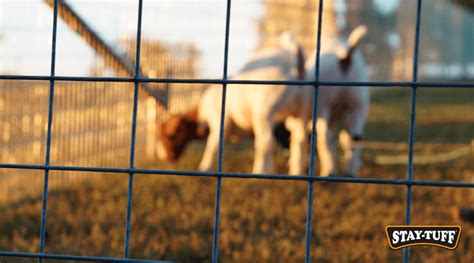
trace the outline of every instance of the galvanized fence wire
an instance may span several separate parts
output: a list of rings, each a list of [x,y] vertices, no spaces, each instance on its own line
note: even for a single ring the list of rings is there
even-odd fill
[[[222,175],[218,174],[217,179],[216,188],[215,205],[214,224],[213,241],[212,262],[214,263],[218,262],[218,243],[219,231],[220,209],[220,204],[222,185]],[[222,94],[220,123],[219,138],[218,153],[218,157],[217,172],[222,173],[223,154],[224,138],[225,107],[226,103],[227,84],[223,82],[222,87]],[[227,0],[226,10],[225,39],[224,53],[223,76],[222,80],[227,80],[228,76],[228,60],[229,46],[230,26],[231,4],[231,0]]]
[[[311,242],[312,226],[313,202],[314,182],[310,181],[308,184],[307,203],[306,228],[305,258],[305,262],[310,262],[311,256]],[[310,143],[310,156],[309,177],[314,177],[315,148],[316,144],[316,125],[317,111],[319,92],[319,85],[315,83],[314,86],[313,109],[312,110],[312,125]],[[319,9],[317,21],[317,37],[315,63],[315,82],[319,81],[320,73],[320,62],[321,40],[322,24],[323,4],[323,0],[319,0]]]
[[[40,238],[39,253],[44,253],[46,229],[47,204],[48,194],[49,170],[45,169],[44,180],[43,196],[42,205],[41,220],[40,229]],[[45,165],[49,165],[50,160],[51,140],[52,124],[54,100],[54,89],[55,81],[51,78],[50,83],[48,113],[47,135],[46,144],[46,148]],[[52,44],[51,53],[51,62],[50,77],[55,77],[56,51],[57,22],[58,10],[58,3],[59,2],[55,1],[53,12]],[[38,262],[43,263],[43,258],[40,258]]]
[[[273,180],[308,181],[308,193],[306,225],[305,262],[310,262],[311,256],[311,247],[314,182],[330,182],[393,185],[406,185],[405,223],[410,224],[411,218],[412,186],[422,186],[474,188],[474,183],[438,181],[429,181],[413,180],[413,161],[417,89],[426,87],[435,88],[449,87],[454,88],[474,88],[474,83],[422,82],[417,82],[420,27],[422,0],[417,1],[412,81],[406,82],[334,82],[320,81],[319,62],[321,42],[322,12],[319,12],[317,19],[317,49],[315,73],[315,81],[280,81],[232,80],[228,79],[227,71],[230,35],[231,0],[227,0],[225,34],[224,62],[222,79],[184,79],[162,78],[144,78],[140,76],[140,48],[143,0],[138,0],[138,14],[136,44],[136,60],[134,76],[130,78],[98,77],[82,77],[56,76],[55,72],[58,5],[59,0],[54,0],[51,55],[51,70],[49,76],[0,75],[0,79],[9,80],[46,80],[50,81],[45,161],[44,165],[26,164],[0,164],[0,169],[19,169],[44,170],[44,176],[40,231],[39,253],[0,251],[0,256],[15,257],[36,258],[41,262],[46,259],[116,262],[160,262],[156,260],[142,260],[129,258],[130,254],[130,242],[133,187],[134,175],[143,174],[201,177],[216,177],[216,187],[212,256],[212,262],[218,262],[220,201],[222,190],[222,178],[252,178]],[[355,86],[362,85],[374,87],[409,87],[412,91],[409,133],[409,141],[407,175],[405,180],[366,178],[321,177],[314,174],[316,134],[315,127],[319,89],[321,85],[330,86]],[[282,85],[314,85],[314,97],[312,113],[312,122],[309,176],[293,176],[274,174],[231,173],[222,171],[224,124],[227,84],[250,84],[263,85],[267,84]],[[139,169],[135,168],[135,151],[139,84],[148,82],[163,83],[222,84],[221,118],[219,140],[217,172],[206,172],[173,170]],[[54,97],[55,81],[123,82],[134,83],[134,88],[129,168],[111,168],[76,166],[64,166],[50,165],[51,144]],[[120,173],[129,175],[126,215],[124,253],[122,258],[52,254],[45,253],[45,240],[48,197],[49,171],[75,171],[105,173]],[[404,249],[404,262],[409,262],[409,249]],[[319,0],[319,10],[323,9],[323,0]]]
[[[413,163],[414,141],[415,126],[416,116],[416,111],[417,87],[412,87],[411,106],[410,113],[409,136],[409,151],[408,155],[407,176],[408,181],[413,181]],[[419,48],[420,26],[421,14],[421,10],[422,0],[417,0],[416,18],[415,39],[414,43],[413,64],[413,71],[412,76],[413,82],[416,82],[418,78],[418,70]],[[405,217],[405,224],[409,225],[411,221],[411,213],[412,193],[412,189],[411,185],[407,185],[406,194]],[[405,247],[403,251],[404,255],[404,262],[408,262],[410,249]]]
[[[129,175],[129,181],[127,202],[126,219],[125,239],[124,250],[124,258],[128,258],[129,256],[130,233],[131,223],[132,201],[133,185],[134,173],[130,172]],[[135,151],[136,133],[137,119],[138,97],[139,82],[135,80],[134,87],[133,109],[132,118],[131,145],[130,146],[130,168],[134,168],[135,162]],[[136,54],[135,67],[134,78],[140,77],[140,51],[141,35],[142,15],[142,11],[143,1],[139,0],[138,7],[137,35],[136,40]]]

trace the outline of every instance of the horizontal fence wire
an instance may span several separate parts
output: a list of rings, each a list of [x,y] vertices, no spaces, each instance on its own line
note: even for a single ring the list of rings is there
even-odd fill
[[[228,79],[199,79],[177,78],[165,78],[125,77],[86,77],[64,76],[53,76],[55,77],[36,75],[0,75],[0,79],[11,80],[45,80],[68,81],[101,82],[128,82],[132,83],[136,82],[143,83],[175,83],[198,84],[240,84],[263,85],[292,85],[301,86],[305,85],[318,86],[358,86],[381,87],[411,87],[434,88],[474,88],[474,82],[436,82],[414,81],[397,81],[383,82],[379,81],[374,82],[370,81],[365,82],[355,81],[346,81],[342,82],[338,81],[284,80],[250,80]]]
[[[308,81],[296,80],[277,81],[273,80],[249,80],[227,79],[228,52],[230,24],[231,0],[227,0],[223,79],[163,78],[149,78],[140,76],[140,53],[142,0],[138,4],[138,17],[137,28],[135,70],[133,77],[89,77],[55,76],[57,18],[58,14],[57,8],[59,0],[54,0],[51,57],[51,72],[49,76],[31,75],[0,75],[0,80],[50,81],[45,160],[44,164],[14,164],[0,163],[0,169],[19,169],[44,171],[44,177],[43,196],[40,231],[39,253],[0,251],[0,256],[34,258],[39,259],[41,263],[43,259],[94,261],[105,262],[167,262],[165,261],[129,259],[129,252],[131,227],[133,180],[135,175],[151,174],[165,176],[213,177],[217,179],[214,219],[212,262],[218,262],[219,242],[219,227],[221,184],[222,178],[234,178],[297,181],[308,181],[308,202],[306,222],[305,262],[310,262],[311,258],[312,213],[314,182],[352,183],[365,184],[394,185],[406,186],[407,190],[405,209],[406,213],[405,223],[410,225],[412,196],[413,186],[469,188],[474,188],[474,182],[431,181],[419,180],[413,180],[413,167],[414,131],[416,112],[416,88],[474,88],[474,82],[423,82],[417,81],[417,77],[421,6],[421,0],[418,0],[416,15],[415,45],[413,58],[413,80],[400,82],[353,82],[323,81],[319,79],[319,58],[316,63],[315,80]],[[226,87],[233,84],[264,85],[293,85],[297,86],[310,85],[315,87],[312,122],[310,163],[314,164],[315,154],[315,118],[317,110],[318,86],[359,86],[382,87],[406,87],[412,90],[409,137],[407,176],[405,180],[369,178],[330,177],[316,176],[313,164],[308,171],[308,175],[294,176],[278,174],[266,174],[234,173],[222,171],[223,152],[223,126],[225,113]],[[139,169],[135,168],[135,152],[137,121],[138,93],[140,83],[155,83],[222,84],[223,90],[218,161],[217,172],[210,172],[175,170]],[[65,165],[66,166],[50,165],[51,144],[55,90],[54,89],[56,81],[99,82],[113,82],[134,83],[134,89],[129,168],[111,168]],[[66,171],[108,173],[121,173],[129,175],[129,180],[125,235],[124,258],[116,258],[51,254],[44,253],[48,194],[49,171]],[[321,26],[322,28],[322,11],[318,17],[317,49],[319,57]],[[409,256],[409,249],[404,249],[404,262],[408,262]],[[319,10],[322,10],[323,0],[319,1]]]
[[[344,177],[311,176],[303,175],[265,174],[240,173],[226,172],[212,172],[196,171],[174,170],[150,169],[109,168],[95,167],[68,166],[44,165],[14,164],[0,164],[0,168],[39,170],[67,171],[88,172],[111,173],[122,173],[127,174],[131,173],[136,174],[180,176],[216,177],[221,176],[224,178],[245,178],[292,181],[311,181],[351,183],[367,183],[374,184],[397,185],[435,186],[448,187],[474,188],[474,182],[433,181],[425,180],[414,180],[410,181],[406,180],[370,178]]]
[[[138,263],[156,263],[175,262],[173,261],[150,260],[142,259],[138,259],[116,258],[106,257],[84,256],[67,255],[59,254],[38,253],[18,252],[12,252],[0,251],[0,256],[12,257],[35,258],[41,259],[64,260],[84,261],[99,262],[115,262]]]

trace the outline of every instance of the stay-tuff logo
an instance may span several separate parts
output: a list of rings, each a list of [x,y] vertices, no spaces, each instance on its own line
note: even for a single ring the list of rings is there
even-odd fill
[[[399,249],[404,247],[420,245],[427,245],[436,246],[448,249],[456,249],[461,233],[461,226],[417,226],[395,225],[393,226],[387,226],[386,230],[389,246],[393,249]]]

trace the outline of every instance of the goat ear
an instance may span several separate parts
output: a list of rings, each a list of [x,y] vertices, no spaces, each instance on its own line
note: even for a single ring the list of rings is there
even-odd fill
[[[357,48],[357,46],[361,43],[363,39],[367,34],[367,26],[363,25],[360,25],[352,31],[349,36],[348,39],[349,54],[352,54],[353,50]]]
[[[300,45],[298,45],[297,54],[297,68],[298,80],[305,80],[306,76],[305,63],[305,56],[303,47]]]
[[[357,47],[358,47],[367,33],[367,27],[364,25],[360,25],[352,31],[348,38],[348,42],[347,46],[340,46],[336,51],[336,53],[338,57],[342,64],[340,65],[344,65],[343,70],[348,68],[350,64],[351,59],[352,55]]]

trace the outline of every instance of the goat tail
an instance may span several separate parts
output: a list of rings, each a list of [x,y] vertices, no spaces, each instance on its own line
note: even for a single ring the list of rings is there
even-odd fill
[[[305,60],[306,60],[304,49],[301,44],[298,45],[297,54],[297,59],[296,57],[297,63],[297,72],[298,80],[305,80],[306,76]]]
[[[280,46],[284,47],[290,50],[296,54],[296,56],[297,76],[299,80],[304,80],[306,71],[305,68],[305,56],[304,49],[300,42],[298,41],[296,36],[292,32],[286,31],[280,35]]]

